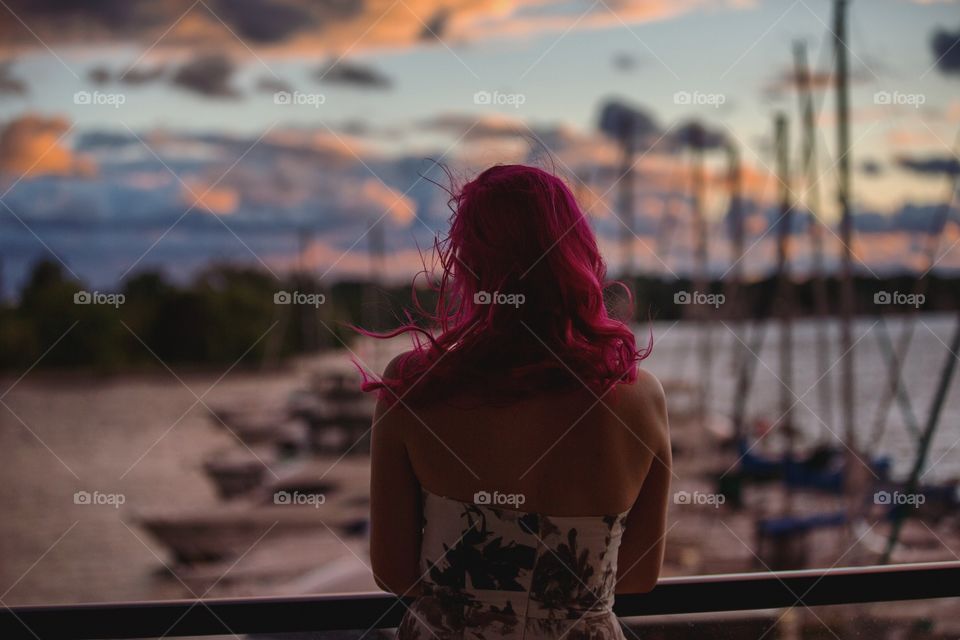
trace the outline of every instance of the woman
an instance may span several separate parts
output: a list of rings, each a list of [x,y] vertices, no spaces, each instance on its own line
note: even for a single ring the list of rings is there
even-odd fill
[[[379,390],[372,437],[370,558],[378,586],[401,596],[415,596],[399,628],[399,638],[623,638],[611,608],[615,592],[646,592],[655,586],[663,555],[671,457],[664,394],[657,379],[636,367],[652,346],[638,352],[630,328],[607,315],[603,298],[605,267],[588,221],[563,181],[535,167],[493,166],[464,187],[452,200],[450,236],[437,246],[442,271],[434,320],[439,328],[436,336],[412,322],[380,338],[411,332],[415,348],[392,360],[379,381],[365,381],[364,390]]]

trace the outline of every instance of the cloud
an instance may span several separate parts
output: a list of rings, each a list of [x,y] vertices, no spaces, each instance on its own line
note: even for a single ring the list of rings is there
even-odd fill
[[[98,85],[104,85],[114,81],[129,85],[136,86],[147,84],[162,79],[166,72],[167,68],[165,64],[160,63],[153,66],[137,66],[118,69],[115,73],[103,65],[99,65],[89,70],[87,75],[90,81]]]
[[[530,135],[530,130],[521,118],[498,114],[487,114],[479,116],[463,113],[448,112],[439,114],[419,121],[415,126],[421,130],[447,133],[459,139],[468,140],[521,137],[525,135]]]
[[[797,91],[803,84],[804,77],[792,66],[783,69],[765,83],[763,90],[768,97],[774,99],[779,98],[790,92]],[[835,85],[835,77],[831,71],[809,69],[806,81],[813,92],[831,90]],[[848,79],[851,85],[863,84],[875,79],[873,70],[882,65],[872,60],[869,67],[860,62],[848,75]]]
[[[222,98],[236,98],[240,96],[240,92],[230,84],[235,70],[235,66],[229,57],[220,53],[205,53],[198,55],[178,68],[172,79],[173,84],[187,90],[207,97]]]
[[[782,71],[773,78],[767,81],[763,88],[763,92],[768,98],[777,99],[792,91],[797,91],[802,85],[803,76],[791,68]],[[835,84],[834,75],[830,72],[824,71],[810,70],[806,80],[811,91],[815,92],[828,90],[833,88]]]
[[[602,104],[598,122],[598,130],[618,140],[631,135],[641,142],[649,142],[660,136],[662,131],[651,113],[640,107],[629,104],[619,99],[609,99]]]
[[[270,75],[266,75],[259,78],[256,85],[258,91],[266,93],[277,93],[279,92],[292,93],[294,89],[292,85],[281,78]]]
[[[375,89],[388,89],[392,87],[392,82],[390,78],[373,67],[364,64],[342,60],[326,63],[316,72],[316,77],[319,82],[362,88]]]
[[[351,268],[363,272],[369,243],[354,244],[371,222],[382,217],[389,259],[397,277],[408,265],[419,266],[415,246],[429,247],[434,233],[446,230],[448,196],[430,180],[446,184],[443,173],[423,161],[431,149],[438,155],[448,144],[425,131],[456,137],[476,122],[476,128],[444,160],[456,178],[475,175],[479,168],[509,158],[550,168],[566,179],[589,216],[612,263],[619,259],[623,226],[616,217],[620,155],[616,141],[601,132],[560,123],[525,124],[513,115],[447,113],[416,123],[415,137],[436,145],[409,155],[386,155],[366,140],[316,127],[279,126],[255,145],[256,137],[191,131],[139,131],[161,161],[125,130],[89,131],[73,139],[76,144],[55,143],[69,124],[54,118],[19,127],[33,132],[30,143],[17,145],[17,165],[21,172],[53,145],[32,179],[19,182],[5,200],[78,272],[108,283],[132,263],[202,195],[202,201],[150,254],[143,264],[173,271],[200,268],[217,258],[257,263],[244,245],[273,266],[296,255],[299,233],[314,234],[310,262],[338,277]],[[665,270],[650,252],[664,250],[662,256],[678,274],[689,270],[694,262],[690,220],[689,167],[667,146],[638,158],[634,183],[638,263],[657,272]],[[872,268],[921,263],[909,237],[925,232],[936,206],[897,206],[881,201],[876,212],[857,207],[858,255],[869,256]],[[748,259],[750,269],[762,273],[772,268],[773,245],[762,237],[776,217],[774,180],[745,158],[743,207],[748,246],[758,243]],[[729,257],[723,163],[706,167],[710,187],[706,204],[711,227],[711,259],[716,267]],[[12,270],[19,274],[41,249],[27,231],[0,215],[0,252],[10,256]],[[801,230],[806,216],[798,210],[796,239],[798,272],[809,263]],[[100,170],[93,178],[81,178],[77,158],[96,159]],[[540,156],[539,139],[550,149],[550,157]],[[669,227],[669,238],[661,245],[662,230]],[[243,243],[222,228],[226,223]],[[164,165],[187,183],[187,189]]]
[[[867,158],[862,161],[859,166],[860,170],[864,175],[871,176],[878,176],[883,174],[883,167],[881,163],[874,159]]]
[[[90,176],[96,173],[96,167],[89,158],[75,154],[63,144],[62,138],[69,129],[69,123],[61,118],[48,118],[38,115],[29,114],[12,120],[0,130],[0,173],[10,174],[17,179],[21,177],[34,177],[44,175],[71,175]]]
[[[678,126],[672,130],[669,137],[671,142],[679,148],[696,147],[703,149],[719,149],[725,147],[727,141],[726,136],[721,130],[711,128],[698,120],[692,120]]]
[[[394,189],[387,186],[379,180],[371,178],[365,181],[359,194],[359,198],[364,206],[381,211],[401,226],[410,226],[416,215],[416,205],[413,200]]]
[[[72,40],[81,40],[85,34],[88,42],[93,38],[102,38],[111,34],[119,38],[124,32],[139,34],[160,27],[164,22],[164,12],[151,10],[148,0],[92,0],[85,2],[71,2],[67,0],[8,0],[5,6],[10,11],[0,23],[0,40],[6,39],[10,42],[26,41],[32,30],[44,42],[60,42],[65,35]],[[20,19],[12,19],[11,13]]]
[[[219,0],[214,5],[216,14],[235,28],[240,37],[259,43],[272,43],[286,40],[297,32],[314,26],[314,17],[308,9],[290,2],[267,0]]]
[[[888,130],[886,134],[886,140],[888,144],[894,147],[906,147],[910,148],[933,147],[939,147],[943,144],[941,139],[934,133],[927,128],[922,130],[918,128],[910,129],[899,127]]]
[[[163,64],[158,64],[151,67],[147,67],[135,66],[120,72],[116,79],[121,82],[130,85],[139,85],[146,84],[160,79],[166,74],[166,66]]]
[[[960,27],[957,30],[952,32],[945,29],[940,29],[935,32],[931,39],[931,47],[936,61],[936,65],[943,74],[960,74]]]
[[[631,72],[637,70],[640,66],[641,62],[641,58],[637,55],[631,52],[618,52],[613,56],[612,63],[615,70],[623,72]]]
[[[235,189],[218,185],[209,185],[203,182],[195,180],[187,180],[182,192],[182,202],[185,207],[191,207],[197,211],[206,212],[216,215],[228,215],[236,212],[240,203],[240,195]]]
[[[110,69],[105,66],[97,66],[89,70],[87,76],[90,81],[97,85],[104,85],[110,82],[112,77]]]
[[[434,39],[443,39],[447,32],[451,15],[451,11],[444,7],[436,10],[430,18],[424,21],[423,28],[420,34],[420,39],[428,41]]]
[[[170,0],[161,3],[144,0],[88,0],[80,3],[63,0],[8,0],[9,9],[23,20],[0,20],[0,41],[11,46],[40,47],[40,41],[54,47],[60,43],[81,44],[138,42],[147,47],[157,43],[154,56],[174,49],[181,56],[185,48],[208,47],[238,51],[261,44],[276,53],[302,56],[423,45],[448,46],[485,41],[496,38],[521,38],[579,30],[615,28],[668,19],[693,12],[743,8],[751,3],[740,0],[611,0],[587,8],[562,0],[473,0],[455,3],[450,0],[410,0],[400,3],[389,0],[329,0],[321,3],[308,0],[214,0],[198,4],[189,0]]]
[[[922,158],[912,158],[904,156],[899,156],[896,161],[899,167],[912,172],[922,174],[932,174],[936,175],[941,174],[954,176],[960,174],[960,161],[955,157],[945,156],[939,157],[933,156]]]
[[[284,150],[339,166],[356,163],[358,158],[371,159],[377,157],[374,148],[346,132],[335,135],[325,128],[320,130],[294,127],[282,128],[278,127],[273,130],[263,139],[263,143],[279,150]]]
[[[13,76],[11,72],[12,70],[13,60],[0,61],[0,97],[7,95],[25,95],[27,92],[27,86],[25,81],[20,78]]]

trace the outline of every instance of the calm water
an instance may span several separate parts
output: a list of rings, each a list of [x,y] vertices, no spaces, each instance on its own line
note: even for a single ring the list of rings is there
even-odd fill
[[[793,408],[793,419],[809,443],[821,441],[838,445],[844,429],[840,414],[841,356],[837,325],[827,325],[831,342],[826,372],[820,367],[816,349],[817,326],[812,321],[794,323],[793,391],[800,399]],[[878,341],[881,330],[873,319],[862,319],[855,324],[856,418],[859,445],[893,456],[895,474],[908,474],[913,458],[915,443],[896,405],[892,406],[881,438],[874,442],[876,416],[881,399],[888,395],[886,358]],[[947,349],[954,326],[954,315],[925,315],[916,320],[911,348],[903,364],[902,379],[908,391],[913,413],[923,428],[946,358],[952,357]],[[644,364],[667,384],[669,380],[700,381],[703,364],[697,352],[697,329],[689,323],[658,323],[654,326],[655,352]],[[923,477],[925,481],[933,482],[960,477],[960,382],[960,369],[952,380],[928,459],[932,465]],[[748,415],[773,421],[780,417],[780,397],[779,328],[769,326],[761,349],[755,351],[755,379],[748,403]],[[734,346],[743,347],[734,334],[753,348],[752,332],[745,338],[739,326],[716,324],[711,333],[716,350],[712,365],[711,405],[717,412],[729,414],[733,406],[735,379],[732,351]],[[902,317],[885,321],[895,345],[906,322]],[[821,389],[829,390],[833,405],[825,408],[821,401]]]
[[[212,451],[235,445],[231,436],[212,425],[204,407],[196,403],[194,392],[214,407],[257,398],[280,400],[305,381],[307,372],[326,363],[302,362],[284,372],[263,374],[233,372],[216,384],[220,372],[180,376],[188,388],[170,374],[109,379],[63,378],[52,380],[38,372],[30,373],[3,398],[10,410],[0,407],[0,592],[5,603],[118,600],[184,596],[177,582],[156,578],[163,552],[137,526],[127,526],[138,509],[198,507],[217,502],[201,468],[202,459]],[[944,360],[952,326],[952,316],[926,316],[917,324],[913,347],[905,364],[905,378],[917,415],[924,420]],[[814,355],[814,328],[809,322],[796,325],[795,389],[806,404],[796,406],[796,421],[810,438],[834,438],[826,428],[841,432],[836,419],[824,413],[815,384],[820,375]],[[681,378],[699,380],[700,362],[693,349],[695,329],[687,324],[655,323],[656,348],[645,365],[666,381]],[[857,401],[861,438],[871,431],[878,399],[885,393],[883,361],[871,319],[858,322]],[[932,481],[960,476],[960,383],[954,380],[929,460],[938,461],[924,479]],[[772,372],[778,372],[776,330],[770,330],[762,350],[750,406],[750,414],[776,418],[780,385]],[[713,367],[713,399],[717,411],[728,411],[732,400],[731,348],[735,340],[729,330],[718,324],[713,333],[717,351]],[[877,450],[894,454],[899,472],[909,467],[913,446],[896,408]],[[76,490],[124,495],[122,506],[73,504]],[[837,389],[839,366],[820,382]],[[373,354],[364,346],[360,356],[372,363]],[[4,379],[3,390],[15,383],[16,376]],[[892,334],[898,336],[900,322],[891,322]],[[840,354],[835,347],[831,362]]]

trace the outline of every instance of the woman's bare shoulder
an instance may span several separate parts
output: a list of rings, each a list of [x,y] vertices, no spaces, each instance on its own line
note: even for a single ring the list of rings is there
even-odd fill
[[[374,415],[374,431],[385,432],[384,428],[377,429],[377,426],[386,424],[395,425],[390,431],[396,434],[400,432],[400,425],[404,422],[403,417],[409,412],[403,400],[403,396],[388,388],[381,388],[377,394],[377,400]],[[402,362],[412,352],[406,351],[392,358],[384,368],[380,380],[396,379]]]
[[[619,403],[621,416],[625,423],[645,442],[663,445],[669,441],[669,432],[665,394],[662,384],[656,376],[647,370],[639,368],[637,377],[635,381],[619,385],[624,401]]]
[[[387,378],[396,376],[401,363],[410,358],[413,352],[411,349],[398,354],[390,360],[384,368],[382,377]]]

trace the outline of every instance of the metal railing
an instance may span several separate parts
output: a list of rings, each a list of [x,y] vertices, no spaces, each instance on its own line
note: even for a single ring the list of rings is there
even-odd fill
[[[7,640],[81,640],[300,632],[396,627],[405,609],[396,597],[381,593],[355,594],[81,604],[14,606],[0,610],[0,638]],[[664,578],[651,593],[618,595],[613,611],[620,617],[752,610],[788,607],[805,607],[950,597],[960,597],[960,562],[931,563]]]

